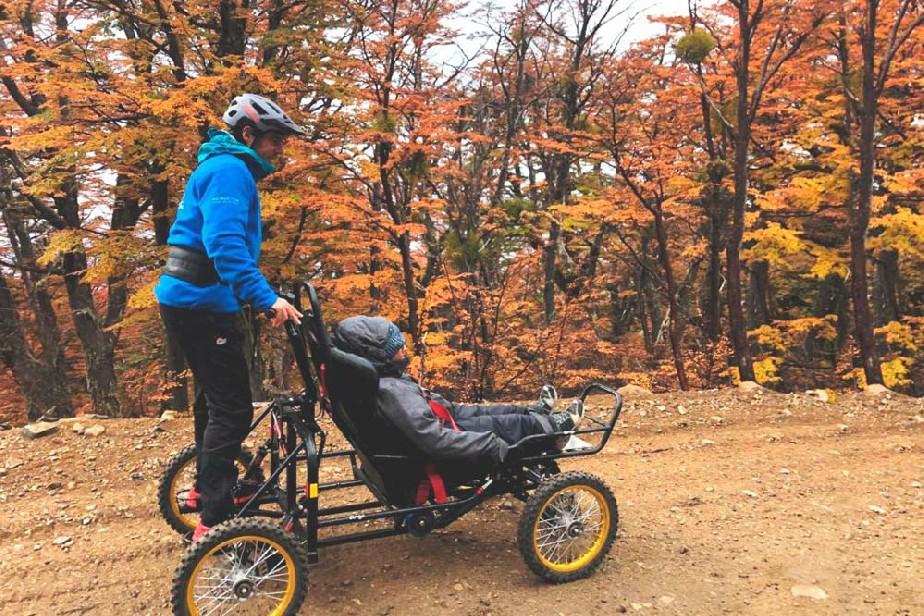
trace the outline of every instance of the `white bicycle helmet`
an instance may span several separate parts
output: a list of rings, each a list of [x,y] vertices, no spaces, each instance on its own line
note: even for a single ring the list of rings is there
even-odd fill
[[[243,119],[248,119],[253,123],[258,131],[265,132],[279,132],[285,134],[306,135],[305,130],[293,122],[281,108],[269,99],[255,94],[245,93],[234,98],[223,116],[223,121],[233,128]]]

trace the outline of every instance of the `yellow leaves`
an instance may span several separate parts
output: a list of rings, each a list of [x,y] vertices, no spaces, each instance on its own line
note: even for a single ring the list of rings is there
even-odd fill
[[[63,229],[55,232],[51,234],[49,242],[43,254],[38,258],[37,263],[43,266],[47,266],[53,263],[62,255],[67,253],[84,250],[83,235],[80,231],[71,229]]]
[[[848,265],[844,256],[840,251],[803,240],[801,233],[784,227],[775,222],[769,222],[766,227],[746,233],[744,237],[745,244],[750,243],[750,247],[742,251],[742,258],[748,262],[764,260],[771,266],[790,271],[811,264],[804,276],[813,279],[822,280],[832,273],[845,278],[848,272]]]
[[[919,259],[924,259],[924,216],[913,211],[909,208],[899,208],[894,214],[873,218],[870,223],[870,228],[879,231],[868,239],[868,245],[872,250],[892,249],[896,250],[903,256],[913,256]]]
[[[891,321],[885,325],[875,329],[875,333],[884,336],[887,343],[891,346],[895,346],[900,347],[910,352],[917,351],[919,348],[915,341],[914,333],[910,323],[895,321]]]
[[[749,331],[748,334],[756,342],[762,346],[777,352],[784,352],[786,348],[782,331],[770,325],[765,324],[754,330]]]
[[[772,266],[780,266],[785,265],[789,256],[804,252],[807,247],[800,237],[798,233],[783,227],[778,223],[770,221],[765,228],[749,232],[744,235],[744,243],[754,242],[751,247],[743,251],[742,257],[747,261],[760,260],[766,261]]]
[[[885,186],[888,192],[892,195],[910,196],[924,192],[924,168],[917,167],[909,170],[886,176],[885,181]]]
[[[909,386],[913,384],[912,380],[908,378],[911,366],[914,362],[913,358],[905,357],[897,357],[891,360],[882,362],[881,367],[883,379],[885,386],[892,389]]]
[[[771,324],[766,324],[748,332],[749,337],[759,344],[772,352],[782,354],[802,344],[808,336],[817,339],[832,341],[838,337],[836,327],[837,315],[827,315],[821,318],[811,317],[783,320],[776,320]]]
[[[754,361],[752,365],[755,375],[756,381],[761,384],[768,384],[777,383],[782,380],[777,374],[777,369],[783,362],[782,358],[770,356],[760,360]]]
[[[815,262],[807,275],[810,278],[822,280],[832,273],[836,274],[842,278],[846,278],[849,270],[847,262],[845,258],[840,252],[813,244],[809,251],[815,256]]]
[[[147,283],[130,295],[127,301],[127,307],[132,310],[140,310],[152,308],[157,305],[157,301],[154,290],[160,277],[156,277]]]
[[[839,205],[845,203],[849,196],[849,182],[847,174],[825,173],[810,176],[806,175],[794,177],[788,186],[760,194],[756,198],[756,203],[760,210],[771,212],[776,211],[803,210],[807,213],[817,211],[820,207],[828,205]]]

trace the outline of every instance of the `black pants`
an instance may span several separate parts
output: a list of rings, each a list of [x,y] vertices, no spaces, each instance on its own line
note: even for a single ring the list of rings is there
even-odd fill
[[[232,507],[232,492],[237,480],[236,460],[253,418],[253,411],[249,375],[244,348],[245,333],[239,313],[223,313],[175,308],[161,305],[161,314],[169,334],[179,343],[194,377],[196,396],[194,407],[195,439],[197,448],[197,488],[201,495],[201,523],[212,527],[228,518]]]
[[[453,416],[459,428],[466,431],[492,432],[509,444],[513,444],[528,436],[552,432],[551,426],[544,415],[534,412],[534,408],[514,405],[454,405],[452,410]]]

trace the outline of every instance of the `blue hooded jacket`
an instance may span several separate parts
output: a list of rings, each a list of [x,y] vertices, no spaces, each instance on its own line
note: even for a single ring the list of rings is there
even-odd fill
[[[221,281],[209,286],[198,286],[167,275],[162,275],[155,291],[158,301],[166,306],[226,313],[240,311],[240,300],[261,311],[268,309],[278,298],[257,267],[262,239],[261,207],[255,182],[275,170],[273,166],[252,149],[237,141],[229,133],[213,129],[209,133],[209,140],[200,147],[197,158],[199,164],[188,181],[166,243],[192,249],[207,255],[211,259]]]

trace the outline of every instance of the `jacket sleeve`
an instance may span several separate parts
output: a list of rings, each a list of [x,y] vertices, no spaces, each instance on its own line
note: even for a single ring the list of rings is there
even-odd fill
[[[256,189],[249,173],[242,173],[232,165],[216,169],[208,179],[199,203],[203,218],[202,240],[209,258],[213,261],[215,268],[222,280],[230,285],[236,297],[261,311],[270,308],[278,297],[260,272],[247,244],[246,229],[251,200],[256,198]]]
[[[506,457],[507,445],[504,441],[491,432],[454,431],[443,427],[432,413],[426,400],[420,393],[416,384],[395,379],[388,379],[380,382],[379,399],[380,409],[399,430],[420,448],[424,454],[436,460],[447,460],[471,462],[489,461],[493,463],[500,462]]]

